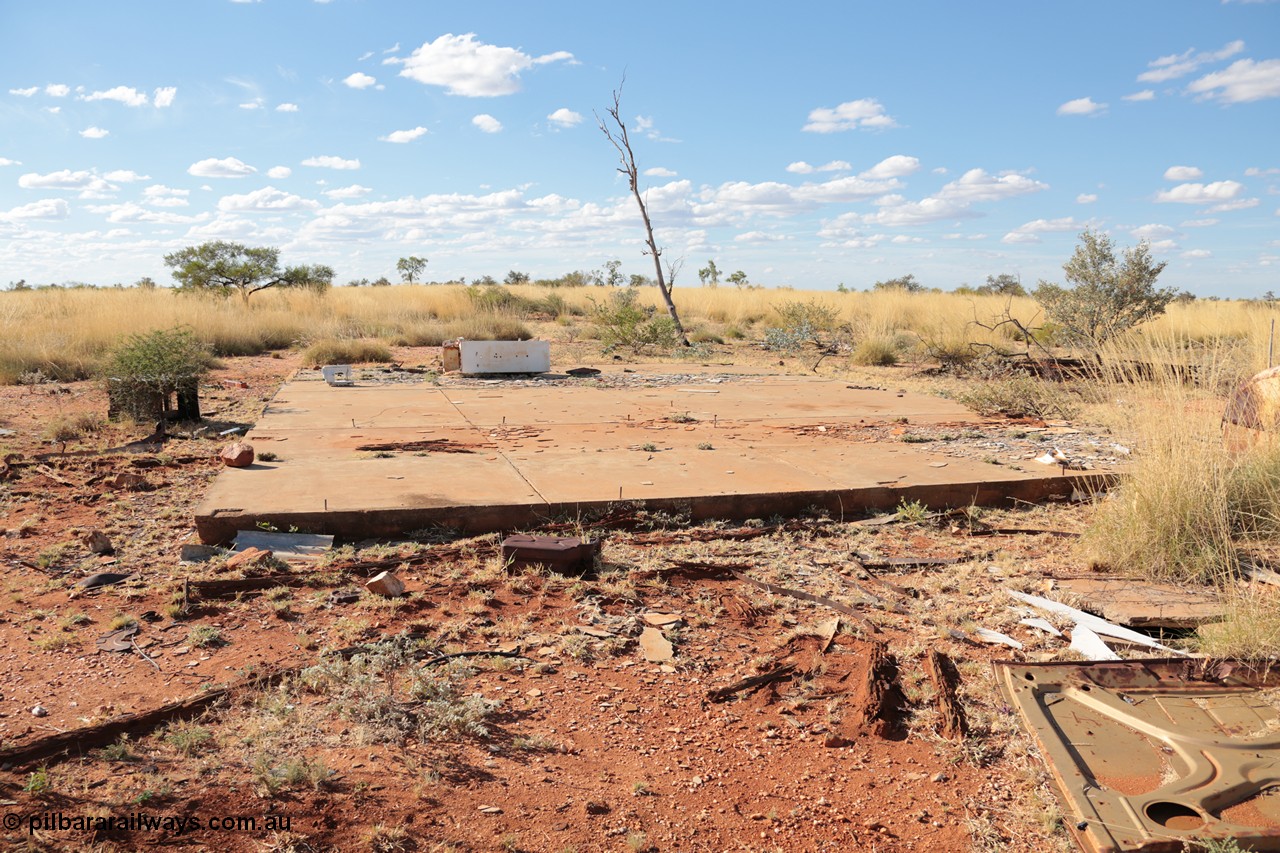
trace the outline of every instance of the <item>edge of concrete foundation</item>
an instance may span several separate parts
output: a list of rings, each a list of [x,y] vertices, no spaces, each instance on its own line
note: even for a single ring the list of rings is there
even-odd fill
[[[333,535],[345,541],[400,537],[410,532],[435,527],[475,534],[531,527],[588,514],[598,514],[620,503],[657,511],[688,514],[692,520],[765,518],[776,515],[797,515],[817,508],[837,518],[853,517],[870,510],[888,510],[904,502],[918,502],[933,510],[973,505],[998,507],[1068,498],[1076,492],[1088,495],[1104,491],[1117,481],[1116,473],[1085,472],[1063,476],[853,489],[694,496],[638,500],[492,505],[466,505],[316,512],[255,512],[250,509],[218,509],[194,516],[199,539],[206,544],[229,544],[238,531],[270,526],[283,530]]]

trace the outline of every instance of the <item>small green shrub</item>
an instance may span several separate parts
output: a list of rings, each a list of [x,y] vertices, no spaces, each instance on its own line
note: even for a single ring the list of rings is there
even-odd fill
[[[651,350],[666,351],[675,347],[680,341],[673,320],[667,316],[656,316],[656,309],[650,306],[641,306],[638,301],[639,291],[631,286],[612,293],[607,303],[602,305],[593,301],[592,320],[599,329],[601,341],[606,351],[622,347],[637,353]]]

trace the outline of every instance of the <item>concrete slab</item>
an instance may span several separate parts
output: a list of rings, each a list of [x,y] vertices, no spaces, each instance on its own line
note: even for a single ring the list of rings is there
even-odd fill
[[[893,507],[905,498],[937,507],[1028,500],[1104,485],[1106,472],[1070,473],[1039,465],[996,467],[943,431],[972,432],[985,422],[952,401],[920,394],[861,389],[828,379],[761,375],[634,373],[613,370],[591,381],[556,378],[499,380],[375,381],[360,379],[348,387],[330,387],[309,370],[282,387],[246,440],[279,459],[220,473],[197,512],[197,528],[205,542],[221,542],[260,523],[350,538],[395,534],[436,525],[481,531],[516,528],[622,501],[642,501],[650,507],[708,517],[764,517],[822,507],[838,514]],[[929,430],[938,440],[904,444],[903,432]]]

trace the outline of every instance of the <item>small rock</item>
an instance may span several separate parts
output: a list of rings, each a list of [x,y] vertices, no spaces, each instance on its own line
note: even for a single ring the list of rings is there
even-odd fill
[[[585,810],[587,814],[594,815],[600,815],[609,813],[611,809],[607,803],[600,801],[587,801],[585,804]]]
[[[678,624],[683,620],[681,614],[653,612],[647,612],[641,615],[641,620],[650,626],[660,628],[666,627]]]
[[[384,571],[367,581],[365,585],[370,592],[389,598],[394,598],[402,596],[406,590],[402,581],[393,573]]]
[[[33,716],[40,718],[48,716],[49,711],[40,705],[35,705],[30,712]]]
[[[273,555],[273,551],[253,547],[249,547],[232,555],[225,563],[225,568],[230,569],[240,568],[270,559]]]
[[[152,488],[144,476],[129,472],[122,472],[103,481],[103,485],[109,490],[120,491],[142,491]]]
[[[232,442],[221,451],[220,456],[225,466],[239,468],[247,467],[252,464],[255,458],[254,448],[246,442]]]
[[[645,627],[642,632],[639,641],[645,660],[654,663],[663,663],[673,659],[674,651],[672,644],[664,637],[659,629],[652,627]]]
[[[83,540],[84,544],[93,554],[106,555],[114,553],[114,548],[109,538],[101,530],[93,530],[86,535]]]
[[[501,814],[503,810],[499,807],[488,805],[481,805],[478,810],[482,813],[492,815]]]

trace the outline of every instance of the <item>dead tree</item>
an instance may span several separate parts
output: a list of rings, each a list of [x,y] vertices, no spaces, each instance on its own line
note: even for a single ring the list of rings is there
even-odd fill
[[[685,347],[690,345],[672,296],[672,287],[674,283],[674,273],[679,267],[674,267],[670,283],[665,275],[661,258],[662,250],[657,245],[646,203],[639,189],[638,172],[626,125],[621,117],[620,108],[621,89],[625,79],[613,93],[613,105],[606,110],[616,129],[610,127],[606,120],[596,116],[599,128],[618,152],[621,164],[617,171],[627,177],[630,189],[639,208],[645,230],[648,249],[643,253],[652,256],[655,267],[656,282],[681,342]]]

